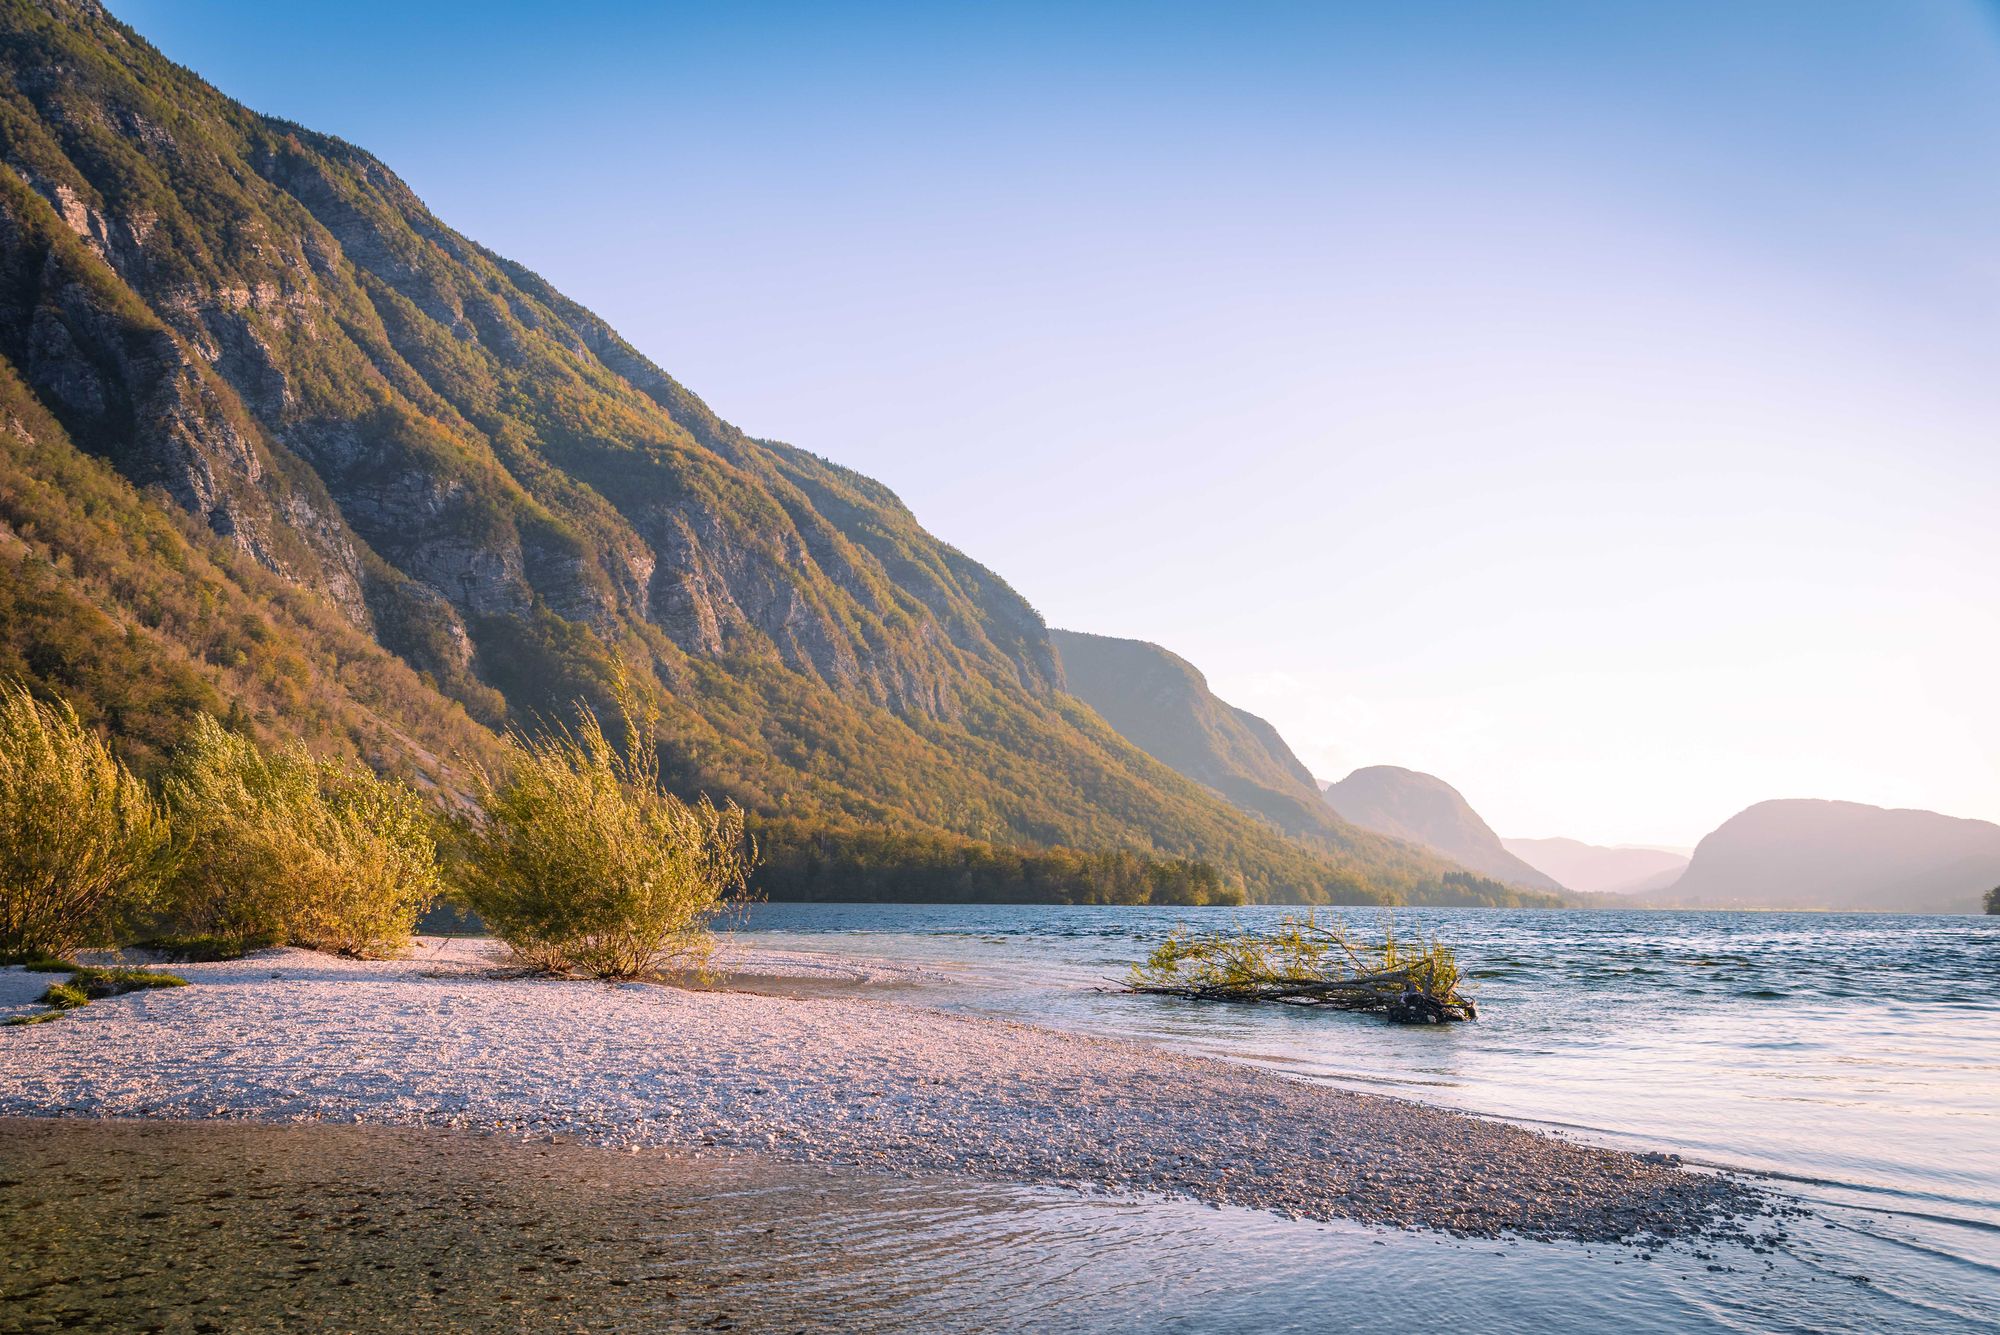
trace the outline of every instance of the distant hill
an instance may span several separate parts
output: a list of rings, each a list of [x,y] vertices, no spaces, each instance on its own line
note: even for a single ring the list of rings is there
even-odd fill
[[[1557,881],[1507,850],[1494,832],[1451,785],[1434,776],[1394,766],[1376,766],[1359,769],[1325,790],[1324,799],[1342,818],[1372,830],[1426,846],[1476,872],[1509,882],[1555,892],[1565,888]]]
[[[1689,864],[1687,855],[1660,849],[1598,846],[1567,838],[1536,839],[1502,839],[1503,848],[1573,891],[1595,894],[1629,895],[1663,890],[1672,885]]]
[[[1176,655],[1152,643],[1051,628],[1050,634],[1070,691],[1094,709],[1127,740],[1174,769],[1296,834],[1338,831],[1343,823],[1324,806],[1314,779],[1269,722],[1214,697],[1199,669]]]
[[[1759,803],[1736,815],[1700,842],[1685,874],[1655,901],[1695,907],[1745,907],[1941,913],[1978,913],[1983,893],[2000,882],[2000,825],[1919,810],[1887,809],[1850,802],[1811,800],[1778,800]]]
[[[1174,770],[1274,824],[1300,842],[1390,865],[1405,859],[1418,866],[1437,868],[1436,851],[1392,831],[1379,831],[1344,818],[1323,799],[1321,787],[1269,722],[1216,697],[1197,667],[1160,646],[1142,641],[1053,629],[1049,632],[1068,688],[1130,742]],[[1450,861],[1485,876],[1543,890],[1558,888],[1523,865],[1512,866],[1504,878],[1453,857]],[[1489,881],[1480,893],[1502,903],[1518,897]]]

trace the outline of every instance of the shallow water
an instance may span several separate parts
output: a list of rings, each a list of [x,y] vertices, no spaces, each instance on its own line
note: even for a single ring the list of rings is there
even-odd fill
[[[1848,1323],[1867,1286],[1796,1257],[1467,1242],[1431,1235],[1314,1224],[1175,1202],[1088,1199],[1062,1192],[827,1172],[740,1159],[693,1160],[412,1129],[236,1124],[0,1120],[0,1326],[9,1331],[804,1331],[1307,1331],[1404,1328],[1561,1331],[1891,1328]]]
[[[933,964],[951,981],[912,993],[911,1001],[1150,1041],[1272,1067],[1305,1078],[1448,1104],[1628,1147],[1677,1151],[1694,1161],[1759,1170],[1819,1209],[1819,1222],[1793,1259],[1838,1274],[1867,1276],[1844,1311],[1798,1325],[1796,1312],[1773,1302],[1751,1329],[1996,1329],[2000,1302],[2000,919],[1882,915],[1398,910],[1394,921],[1404,935],[1435,934],[1456,947],[1482,1009],[1477,1025],[1409,1029],[1362,1017],[1287,1009],[1218,1007],[1102,990],[1176,924],[1268,923],[1280,911],[983,906],[765,905],[749,914],[744,944],[826,950]],[[1704,1329],[1715,1316],[1690,1292],[1667,1328]],[[1373,928],[1376,911],[1339,910],[1338,915]]]

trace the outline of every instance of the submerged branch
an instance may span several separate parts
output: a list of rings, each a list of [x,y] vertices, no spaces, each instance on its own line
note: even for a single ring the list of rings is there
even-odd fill
[[[1287,915],[1269,935],[1173,932],[1143,963],[1134,966],[1124,988],[1127,992],[1205,1000],[1321,1006],[1379,1012],[1398,1022],[1435,1023],[1476,1018],[1475,1002],[1458,991],[1460,976],[1454,952],[1434,940],[1413,950],[1399,945],[1392,926],[1385,922],[1379,942],[1351,940],[1344,923],[1323,923],[1309,915]]]

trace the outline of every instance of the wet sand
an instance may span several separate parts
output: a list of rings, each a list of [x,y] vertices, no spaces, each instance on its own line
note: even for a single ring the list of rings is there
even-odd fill
[[[756,1330],[867,1329],[890,1323],[908,1290],[880,1284],[869,1256],[826,1244],[841,1215],[862,1209],[879,1223],[933,1202],[919,1189],[851,1183],[829,1173],[736,1160],[697,1163],[545,1143],[525,1146],[478,1134],[401,1129],[0,1119],[0,1328],[13,1332],[395,1331]],[[775,1234],[811,1232],[807,1247]],[[929,1314],[950,1325],[949,1307]]]

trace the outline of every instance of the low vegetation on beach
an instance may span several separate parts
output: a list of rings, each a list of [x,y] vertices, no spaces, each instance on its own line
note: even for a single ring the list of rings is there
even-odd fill
[[[1128,991],[1198,1000],[1323,1006],[1379,1012],[1400,1023],[1438,1023],[1476,1018],[1476,1003],[1459,990],[1462,979],[1453,950],[1436,940],[1403,943],[1387,919],[1374,939],[1363,939],[1340,921],[1324,921],[1309,913],[1284,916],[1273,932],[1191,932],[1178,928],[1142,963],[1134,966],[1127,981]]]
[[[92,1001],[136,991],[187,986],[186,980],[173,975],[141,968],[99,968],[70,965],[57,969],[47,967],[53,961],[38,961],[33,968],[40,972],[69,972],[67,980],[49,985],[38,999],[48,1009],[42,1012],[10,1017],[5,1023],[16,1026],[37,1024],[59,1018],[68,1012],[88,1005]]]
[[[525,961],[541,970],[634,978],[705,958],[710,918],[744,885],[755,854],[736,806],[683,801],[663,791],[647,719],[628,703],[622,748],[582,705],[575,724],[538,739],[513,736],[505,769],[482,785],[483,810],[450,820],[412,787],[352,761],[315,756],[301,742],[271,750],[209,716],[200,717],[171,755],[156,788],[132,774],[65,702],[41,700],[22,685],[0,685],[0,961],[63,966],[80,950],[142,944],[174,959],[227,959],[264,945],[287,944],[357,957],[386,956],[409,944],[419,917],[443,897],[478,913]],[[86,982],[57,985],[49,1003],[60,1010],[69,987],[106,985],[87,970]]]
[[[593,712],[579,706],[576,723],[536,738],[513,734],[511,773],[480,785],[484,817],[469,836],[461,899],[526,962],[547,971],[629,979],[705,963],[711,940],[705,926],[731,893],[742,891],[756,854],[738,807],[683,801],[662,789],[655,748],[630,742],[651,734],[653,721],[627,695],[622,712],[627,747],[615,747]]]

